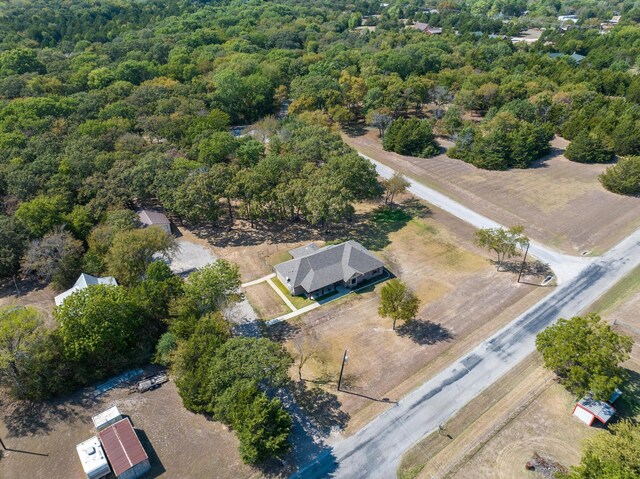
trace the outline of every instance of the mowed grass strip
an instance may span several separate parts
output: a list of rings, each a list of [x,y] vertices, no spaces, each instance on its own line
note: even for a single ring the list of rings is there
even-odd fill
[[[298,310],[304,307],[315,303],[316,302],[305,298],[301,296],[294,296],[290,294],[288,290],[277,277],[271,279],[276,286],[291,302]]]
[[[633,294],[640,291],[640,266],[638,266],[624,277],[610,289],[599,299],[594,304],[590,309],[594,312],[601,314],[609,312],[626,300]]]

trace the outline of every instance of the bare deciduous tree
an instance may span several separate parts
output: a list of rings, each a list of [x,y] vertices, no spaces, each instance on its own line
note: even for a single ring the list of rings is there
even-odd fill
[[[313,358],[317,354],[318,340],[314,331],[309,331],[299,334],[294,338],[293,343],[296,352],[294,354],[296,361],[296,365],[298,372],[299,380],[302,381],[302,369],[309,359]]]

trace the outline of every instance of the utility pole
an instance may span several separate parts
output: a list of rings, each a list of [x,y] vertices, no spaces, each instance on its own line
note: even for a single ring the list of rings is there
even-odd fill
[[[527,242],[527,245],[525,253],[522,264],[520,269],[518,278],[517,282],[520,283],[520,280],[524,269],[527,256],[530,244],[530,242]]]
[[[3,450],[8,450],[5,445],[1,438],[0,439],[0,445],[2,446]]]
[[[348,351],[349,350],[345,349],[342,361],[339,377],[337,388],[339,392],[341,387],[341,383],[343,376],[344,368],[349,359],[348,355]]]

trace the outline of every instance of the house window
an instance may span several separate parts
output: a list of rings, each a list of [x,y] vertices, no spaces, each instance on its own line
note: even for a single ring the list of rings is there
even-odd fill
[[[353,278],[350,280],[350,284],[353,285],[356,283],[357,278],[353,277],[355,278]]]

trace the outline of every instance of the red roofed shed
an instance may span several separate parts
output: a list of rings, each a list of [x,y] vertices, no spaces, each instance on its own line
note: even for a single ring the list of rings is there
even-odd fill
[[[98,433],[99,438],[112,468],[113,472],[118,479],[135,479],[140,477],[151,469],[149,459],[133,428],[129,419],[125,418]]]

